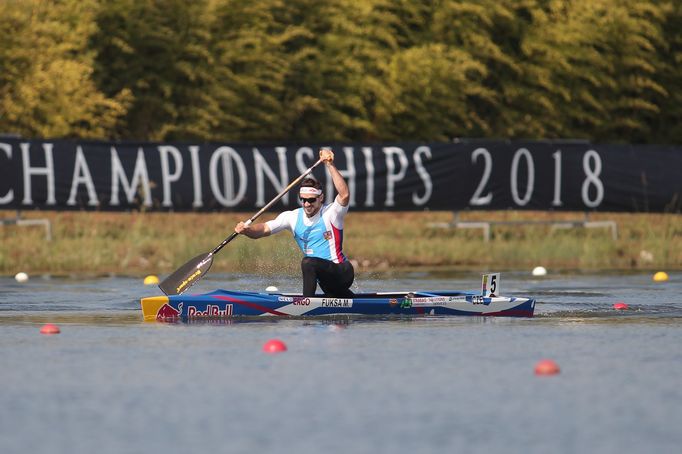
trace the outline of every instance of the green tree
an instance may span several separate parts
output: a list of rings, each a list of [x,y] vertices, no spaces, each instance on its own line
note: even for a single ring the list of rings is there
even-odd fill
[[[465,52],[451,48],[443,44],[429,44],[410,48],[394,54],[389,67],[386,83],[392,96],[388,100],[386,111],[390,113],[385,124],[379,124],[381,136],[386,139],[401,139],[436,140],[447,141],[454,137],[462,136],[473,129],[473,119],[468,110],[467,98],[484,89],[476,81],[481,79],[487,69]]]
[[[0,2],[0,131],[12,132],[28,137],[72,137],[95,138],[108,137],[113,130],[118,118],[125,113],[128,97],[127,91],[119,90],[108,97],[98,90],[92,80],[93,54],[87,51],[87,40],[94,29],[94,13],[97,5],[94,1],[68,0],[57,1],[39,0],[14,1],[5,0]]]
[[[390,42],[397,49],[404,49],[433,43],[432,26],[437,12],[442,6],[443,1],[421,0],[374,0],[369,14],[375,22],[382,25],[378,30],[385,41]],[[391,38],[387,38],[390,33]]]
[[[218,104],[213,95],[215,80],[213,73],[213,59],[209,49],[210,10],[208,0],[113,0],[103,3],[97,17],[98,28],[90,44],[97,53],[95,78],[104,92],[109,94],[128,89],[133,93],[133,101],[118,131],[119,136],[129,139],[167,140],[178,139],[200,139],[208,137],[218,120]]]
[[[608,111],[607,121],[594,134],[594,138],[599,140],[635,142],[645,142],[651,135],[651,127],[655,120],[661,113],[660,107],[668,94],[665,88],[661,85],[659,72],[664,65],[660,58],[659,50],[665,46],[662,25],[665,19],[665,6],[659,6],[645,0],[623,0],[614,4],[605,0],[601,2],[601,15],[597,22],[603,34],[598,44],[603,57],[611,63],[616,84],[608,93],[606,104]]]
[[[215,3],[211,50],[216,62],[217,89],[214,93],[221,109],[220,120],[212,132],[212,138],[238,140],[350,140],[368,134],[372,126],[365,108],[363,95],[367,90],[365,69],[359,60],[364,41],[360,35],[362,18],[355,3],[347,0],[320,2],[308,0],[266,0],[255,2],[220,0]]]
[[[682,144],[682,127],[680,127],[680,118],[682,118],[682,2],[655,1],[654,3],[663,7],[666,14],[663,24],[664,40],[666,44],[660,51],[660,59],[663,63],[661,71],[661,82],[667,93],[667,97],[661,102],[660,113],[654,122],[649,142]]]
[[[480,137],[521,137],[534,136],[544,133],[545,110],[552,104],[542,93],[530,93],[530,86],[541,81],[545,75],[526,64],[523,48],[524,39],[528,30],[533,24],[533,11],[536,5],[535,0],[446,0],[441,3],[434,17],[433,32],[434,41],[442,42],[469,54],[473,60],[484,67],[485,71],[479,71],[481,81],[474,80],[479,86],[471,89],[466,101],[471,120],[465,134]]]
[[[682,8],[680,1],[663,0],[261,0],[0,0],[0,130],[32,137],[122,138],[151,140],[318,141],[445,140],[455,137],[552,138],[573,137],[604,141],[682,143],[682,130],[678,125],[682,110]]]
[[[363,98],[364,88],[363,68],[357,53],[350,51],[359,33],[359,24],[354,17],[355,2],[347,0],[333,0],[322,2],[314,0],[288,0],[274,12],[274,30],[276,34],[290,33],[291,37],[281,44],[288,61],[284,82],[285,88],[282,101],[285,106],[286,134],[290,138],[302,140],[347,140],[361,137],[372,132]]]
[[[535,120],[533,124],[542,127],[531,128],[528,135],[532,137],[567,138],[589,138],[591,133],[602,125],[607,114],[607,108],[598,95],[605,87],[613,87],[616,83],[610,61],[604,58],[596,45],[600,38],[600,29],[594,26],[594,18],[599,15],[596,2],[565,2],[549,1],[541,8],[535,8],[532,13],[533,21],[524,38],[521,47],[524,63],[524,97],[536,100],[531,106],[537,108],[527,115]]]
[[[668,93],[660,81],[663,64],[659,54],[665,43],[661,27],[667,5],[659,5],[637,0],[573,0],[569,2],[549,2],[545,10],[536,11],[538,20],[523,44],[528,66],[533,68],[532,74],[544,75],[542,84],[535,84],[530,87],[529,95],[541,96],[543,92],[548,94],[547,118],[552,120],[545,135],[552,137],[579,137],[603,141],[629,141],[640,142],[651,136],[651,127],[661,112],[660,106]]]
[[[265,0],[257,2],[247,2],[231,0],[222,0],[215,4],[215,19],[211,25],[211,52],[215,60],[216,88],[214,95],[220,107],[219,120],[211,131],[211,137],[217,140],[250,140],[281,139],[286,137],[285,108],[282,102],[284,90],[284,80],[288,65],[288,61],[282,50],[282,44],[297,34],[298,30],[291,30],[279,35],[273,32],[273,9],[281,6],[281,0]]]

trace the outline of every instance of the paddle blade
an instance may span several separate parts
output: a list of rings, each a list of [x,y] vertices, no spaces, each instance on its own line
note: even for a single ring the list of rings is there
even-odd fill
[[[213,253],[209,252],[194,257],[170,275],[159,284],[159,288],[167,295],[175,295],[183,293],[206,274],[212,265],[213,257]]]

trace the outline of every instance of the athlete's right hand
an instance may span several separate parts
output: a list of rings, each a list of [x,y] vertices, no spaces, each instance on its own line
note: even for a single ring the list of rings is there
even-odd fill
[[[326,165],[327,164],[332,164],[334,160],[334,154],[330,148],[324,147],[320,149],[319,153],[320,159],[324,161]]]
[[[234,231],[239,234],[243,233],[247,228],[247,227],[245,223],[246,222],[240,221],[235,227]]]

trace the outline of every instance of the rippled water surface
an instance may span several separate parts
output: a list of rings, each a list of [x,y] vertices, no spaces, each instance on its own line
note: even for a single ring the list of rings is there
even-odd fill
[[[181,324],[143,323],[138,298],[159,293],[136,278],[54,278],[34,276],[24,285],[9,277],[0,277],[0,453],[68,453],[293,452],[299,454],[327,452],[416,453],[432,452],[677,453],[682,445],[682,391],[682,275],[673,273],[667,283],[653,283],[650,274],[561,275],[535,279],[521,273],[502,273],[502,294],[538,298],[535,319],[452,317],[321,319],[281,319],[258,322]],[[474,273],[417,272],[357,277],[360,291],[459,289],[476,290],[481,276]],[[284,291],[298,291],[299,277],[265,277],[211,274],[192,291],[207,291],[219,288],[258,290],[274,284]],[[551,377],[534,376],[534,364],[546,357],[558,362],[561,373]],[[289,351],[273,356],[261,352],[263,343],[272,338],[283,339]],[[48,321],[60,325],[61,335],[39,335],[39,327]],[[630,305],[628,311],[615,311],[611,305],[621,301]]]

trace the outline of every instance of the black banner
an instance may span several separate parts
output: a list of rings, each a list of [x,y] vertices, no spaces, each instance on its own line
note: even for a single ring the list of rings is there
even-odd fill
[[[349,184],[353,210],[475,210],[508,209],[581,211],[680,212],[682,187],[682,147],[602,145],[563,141],[523,142],[485,141],[464,141],[456,143],[330,144],[297,145],[89,142],[0,139],[0,209],[206,211],[220,210],[255,211],[263,206],[315,161],[320,146],[332,145],[336,165]],[[326,188],[328,201],[334,186],[324,168],[320,167],[313,172]],[[274,206],[278,211],[299,206],[293,190]]]

